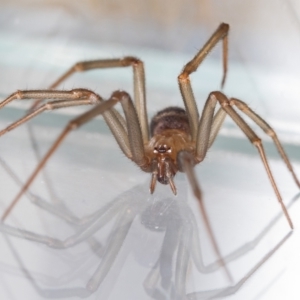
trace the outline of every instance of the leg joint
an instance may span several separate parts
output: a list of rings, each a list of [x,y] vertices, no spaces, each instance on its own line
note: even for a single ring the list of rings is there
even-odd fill
[[[272,128],[270,128],[265,131],[267,135],[271,137],[272,138],[276,138],[277,136],[275,132]]]
[[[260,148],[262,144],[262,140],[258,137],[256,137],[252,139],[252,144],[258,148]]]
[[[129,94],[125,91],[119,90],[115,91],[114,91],[111,96],[110,99],[114,99],[119,101],[119,102],[123,101],[127,101],[127,100],[131,99]]]
[[[91,104],[95,104],[101,101],[101,97],[93,92],[87,89],[73,89],[72,91],[72,95],[73,93],[75,99],[89,99],[91,102]]]
[[[66,128],[66,131],[76,130],[74,129],[78,128],[78,122],[77,124],[76,120],[71,120],[68,124]]]
[[[227,97],[222,93],[218,91],[214,91],[209,94],[209,99],[214,99],[219,102],[222,107],[225,107],[230,105],[230,103]]]
[[[196,71],[198,66],[199,65],[195,64],[195,63],[193,60],[189,62],[185,65],[182,73],[187,73],[187,75],[188,75]]]
[[[185,71],[184,71],[178,76],[178,80],[179,82],[183,82],[185,83],[190,81],[189,77],[189,73]]]
[[[84,64],[83,62],[79,62],[75,64],[73,68],[73,70],[77,72],[81,72],[85,70]]]
[[[48,110],[53,110],[53,108],[54,108],[52,103],[46,103],[45,105],[45,109]]]
[[[231,98],[229,102],[231,106],[235,106],[234,105],[240,110],[244,112],[249,110],[249,106],[245,103],[237,99],[233,98]]]
[[[23,99],[23,95],[24,95],[22,91],[20,90],[19,90],[14,93],[16,94],[14,94],[17,99]]]
[[[129,65],[136,66],[141,65],[144,63],[139,59],[135,57],[127,56],[122,59],[122,65],[125,66],[131,66]]]

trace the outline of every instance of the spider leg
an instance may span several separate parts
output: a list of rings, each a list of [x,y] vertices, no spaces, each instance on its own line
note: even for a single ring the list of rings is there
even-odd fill
[[[211,129],[210,132],[208,147],[209,148],[211,147],[214,142],[216,137],[219,132],[220,129],[227,114],[226,113],[221,107],[214,116]]]
[[[280,204],[290,226],[293,230],[293,225],[291,219],[285,206],[272,174],[261,140],[249,126],[235,110],[231,106],[232,104],[224,94],[220,92],[212,92],[209,97],[209,99],[214,98],[218,101],[223,109],[233,120],[244,133],[248,138],[253,145],[257,148],[266,171],[274,191]],[[262,125],[262,119],[255,115],[250,112],[249,115],[254,121],[258,122]],[[267,123],[264,122],[265,130],[268,130]]]
[[[26,191],[45,164],[58,147],[66,137],[69,132],[95,117],[100,114],[109,109],[119,101],[116,99],[111,99],[107,101],[102,102],[95,107],[70,122],[69,123],[44,157],[40,162],[35,170],[13,201],[3,214],[1,221],[3,222],[20,198]]]
[[[0,109],[7,104],[12,101],[18,99],[57,99],[44,104],[22,118],[11,124],[7,127],[0,131],[0,136],[17,127],[31,119],[44,111],[57,109],[66,107],[95,104],[104,100],[102,98],[91,91],[83,89],[76,89],[69,91],[60,91],[40,90],[36,90],[18,91],[16,92],[0,103]]]
[[[127,124],[128,135],[131,153],[132,153],[132,159],[137,165],[141,167],[148,164],[145,155],[144,145],[142,133],[142,129],[140,125],[137,112],[135,107],[130,97],[126,92],[120,91],[115,91],[112,96],[111,99],[117,98],[120,102],[122,106],[125,116]]]
[[[149,136],[148,131],[148,124],[146,111],[145,88],[145,81],[144,66],[142,61],[133,57],[126,57],[119,59],[109,59],[78,62],[66,72],[48,88],[54,89],[73,74],[77,72],[81,72],[95,69],[112,68],[132,66],[134,78],[133,84],[134,86],[134,98],[137,111],[142,129],[143,138],[144,142],[148,140]],[[129,142],[127,134],[127,126],[124,118],[114,107],[104,113],[103,117],[115,137],[119,146],[125,154],[126,156],[131,157]],[[38,146],[35,140],[32,128],[28,125],[30,137],[38,159],[38,161],[40,160],[38,152]],[[52,201],[57,202],[57,197],[55,197],[54,192],[50,185],[50,182],[46,173],[44,171],[44,175]],[[41,99],[35,101],[29,112],[31,112],[39,106]]]
[[[49,90],[36,90],[18,91],[14,93],[0,103],[0,109],[14,100],[25,99],[38,99],[39,102],[42,99],[55,99],[55,101],[49,102],[37,107],[33,110],[30,110],[27,115],[13,123],[4,129],[0,131],[0,136],[17,127],[39,114],[47,110],[59,109],[65,107],[84,105],[91,105],[103,101],[103,100],[100,96],[89,90],[85,89],[74,89],[69,91]],[[122,116],[116,111],[116,113],[109,110],[103,113],[103,116],[106,122],[116,139],[119,146],[127,157],[132,157],[127,133],[126,122]]]
[[[45,244],[51,247],[58,248],[67,248],[76,245],[85,239],[95,253],[95,254],[102,258],[102,255],[98,253],[100,245],[96,239],[92,237],[93,234],[104,226],[122,210],[128,206],[128,201],[131,197],[131,190],[128,191],[123,193],[111,202],[110,202],[92,214],[79,218],[76,216],[63,205],[53,205],[28,191],[26,193],[31,202],[42,209],[64,220],[71,225],[77,232],[79,227],[85,226],[84,230],[81,230],[63,241],[51,238],[46,236],[33,233],[6,225],[0,223],[0,231],[21,238],[26,239]],[[8,173],[17,184],[22,188],[23,184],[20,179],[16,176],[7,164],[0,158],[0,164]],[[135,193],[141,192],[139,188],[135,188]]]
[[[55,205],[48,202],[38,196],[35,195],[29,191],[27,191],[26,194],[29,199],[33,204],[46,211],[64,220],[68,223],[75,229],[82,225],[86,224],[88,222],[90,223],[89,219],[91,219],[95,214],[87,217],[81,218],[81,219],[74,215],[62,201],[56,201]],[[24,185],[22,182],[9,166],[0,158],[0,164],[5,170],[8,174],[20,188]],[[101,252],[99,252],[99,249],[103,249],[101,244],[94,237],[90,237],[86,241],[93,252],[99,257],[102,257]],[[102,215],[104,211],[108,209],[113,205],[115,205],[115,202],[119,202],[117,198],[117,201],[114,201],[104,206],[101,210],[97,212],[97,218]]]
[[[199,122],[198,127],[196,142],[196,151],[195,156],[197,164],[198,163],[204,160],[206,154],[208,149],[214,141],[217,135],[226,116],[226,113],[221,107],[215,115],[214,114],[215,108],[217,103],[217,99],[210,94],[206,102]]]
[[[276,133],[270,125],[258,115],[250,108],[249,108],[247,104],[240,100],[235,98],[230,98],[230,105],[234,105],[240,110],[244,113],[250,118],[259,126],[264,130],[264,132],[272,138],[275,145],[278,151],[285,163],[288,169],[291,173],[294,180],[298,187],[300,187],[300,183],[286,154],[276,134]]]
[[[142,134],[144,143],[149,140],[148,123],[146,107],[145,77],[144,66],[143,62],[137,58],[128,56],[123,58],[113,59],[103,59],[91,61],[85,61],[79,62],[74,65],[51,85],[48,89],[54,89],[73,74],[77,72],[83,72],[95,69],[119,68],[124,67],[128,67],[132,66],[133,70],[134,99],[136,109],[138,116],[139,121],[141,125],[142,130]],[[125,125],[124,118],[113,108],[110,112],[116,116],[122,123],[123,120],[123,127],[127,127]],[[32,107],[32,110],[39,105],[40,101],[41,100],[37,100]]]
[[[215,252],[219,260],[221,266],[223,267],[226,274],[230,281],[233,282],[232,277],[223,259],[214,235],[203,201],[202,196],[201,190],[195,174],[193,166],[194,166],[195,162],[194,156],[190,153],[186,151],[181,151],[178,155],[178,161],[179,169],[187,174],[188,179],[194,194],[198,201],[200,209],[204,222],[207,231],[209,236]]]
[[[116,91],[112,95],[108,101],[102,102],[90,110],[69,122],[69,123],[40,162],[34,171],[3,215],[1,220],[4,221],[7,216],[22,195],[26,192],[33,181],[49,159],[66,137],[70,132],[88,122],[97,116],[104,113],[116,104],[116,103],[121,102],[125,115],[128,126],[128,134],[132,156],[127,156],[141,167],[148,164],[145,156],[141,130],[139,126],[137,115],[134,106],[130,97],[126,92]],[[119,144],[123,141],[117,140]]]
[[[182,72],[178,77],[179,86],[188,116],[192,135],[192,139],[195,141],[196,139],[199,114],[193,93],[189,77],[191,73],[195,72],[199,66],[218,41],[223,40],[223,76],[221,86],[222,88],[226,79],[227,71],[228,49],[228,40],[229,24],[222,23],[199,52],[196,55],[191,61],[186,64]]]

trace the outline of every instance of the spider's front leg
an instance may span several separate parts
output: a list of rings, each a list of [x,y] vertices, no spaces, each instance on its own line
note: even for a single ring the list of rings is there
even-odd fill
[[[148,142],[149,138],[148,122],[147,115],[146,102],[145,79],[144,65],[143,61],[135,57],[129,56],[125,56],[127,57],[112,59],[103,59],[77,62],[67,71],[52,84],[48,89],[55,89],[64,81],[71,77],[74,73],[79,72],[84,72],[97,69],[106,69],[117,68],[132,67],[133,73],[133,83],[134,95],[133,97],[142,133],[144,143]],[[125,121],[119,113],[113,108],[110,110],[110,114],[115,118],[118,118],[123,123],[123,127],[126,127]],[[38,106],[42,99],[37,99],[31,108],[32,111]]]
[[[182,96],[188,117],[193,141],[195,141],[197,133],[198,126],[199,114],[196,103],[193,93],[192,88],[189,77],[191,73],[195,72],[199,66],[209,53],[220,40],[224,41],[223,42],[223,76],[221,84],[222,88],[224,84],[226,79],[227,72],[228,50],[228,40],[229,24],[222,23],[213,34],[203,47],[190,62],[187,63],[178,78],[179,85]]]

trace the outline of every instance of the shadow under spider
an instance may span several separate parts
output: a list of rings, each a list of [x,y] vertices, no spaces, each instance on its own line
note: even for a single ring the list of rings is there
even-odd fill
[[[288,238],[292,232],[290,232],[282,239],[237,282],[233,285],[224,288],[186,293],[186,284],[189,263],[193,262],[197,270],[202,273],[210,273],[216,271],[220,268],[220,263],[216,261],[208,265],[204,265],[201,250],[198,230],[194,214],[186,202],[186,187],[185,182],[179,180],[180,192],[176,201],[162,193],[153,197],[148,196],[148,202],[145,198],[145,191],[148,185],[139,185],[121,194],[112,201],[94,213],[82,218],[77,218],[59,201],[59,205],[49,203],[28,191],[27,196],[33,203],[42,209],[63,219],[70,224],[75,231],[75,234],[62,241],[57,239],[16,228],[0,223],[0,231],[9,235],[48,245],[49,247],[65,249],[86,241],[100,260],[99,264],[85,287],[61,288],[41,288],[34,277],[21,258],[18,252],[11,243],[6,235],[6,240],[25,277],[27,277],[39,295],[45,298],[55,298],[78,297],[85,298],[97,291],[111,270],[134,220],[139,216],[141,224],[147,229],[153,231],[159,231],[164,233],[163,241],[160,250],[158,259],[144,281],[144,289],[150,297],[157,300],[170,299],[208,299],[221,298],[233,294],[240,289],[245,282],[267,261]],[[254,249],[282,216],[280,212],[260,233],[256,238],[222,258],[228,264]],[[103,249],[93,235],[113,219],[115,219],[115,223]],[[0,164],[19,185],[23,184],[4,161],[0,160]],[[293,205],[300,195],[298,194],[289,202],[288,207]]]

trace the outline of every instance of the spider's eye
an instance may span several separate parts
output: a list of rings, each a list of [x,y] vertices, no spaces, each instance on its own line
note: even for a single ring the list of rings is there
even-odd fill
[[[169,153],[171,152],[171,148],[164,144],[165,145],[159,145],[159,146],[154,148],[154,153],[164,153],[168,152]]]

